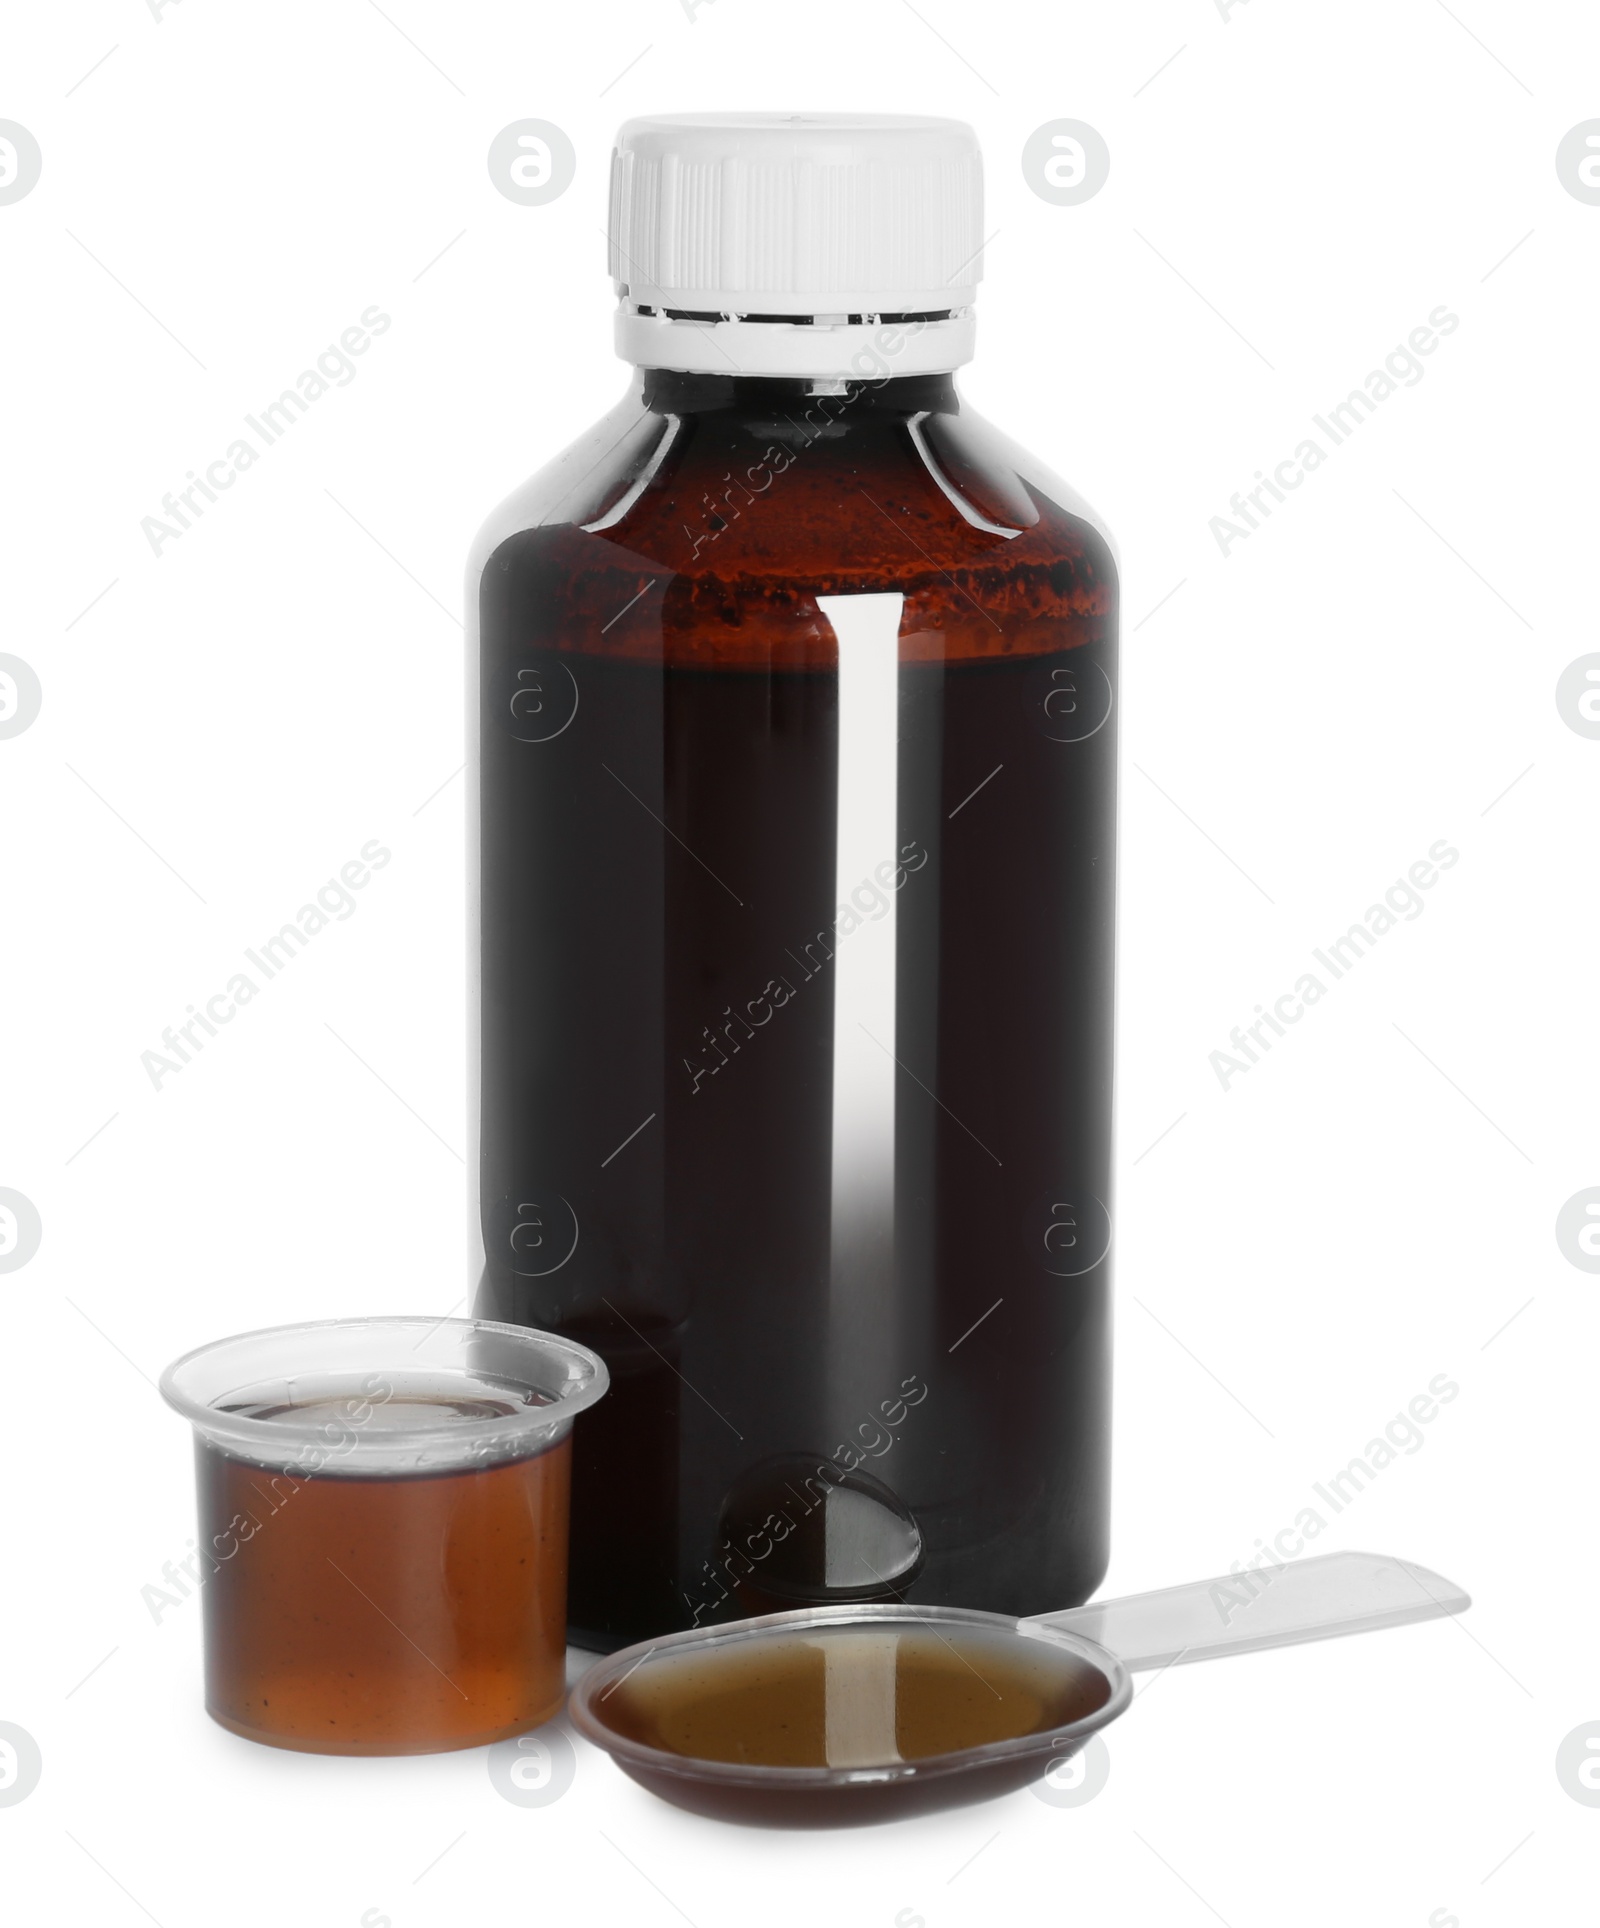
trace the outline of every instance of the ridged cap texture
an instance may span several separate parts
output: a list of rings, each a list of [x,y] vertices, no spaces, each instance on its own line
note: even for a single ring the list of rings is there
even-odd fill
[[[651,116],[624,123],[613,149],[609,213],[610,272],[631,307],[712,315],[856,315],[944,313],[969,307],[982,271],[982,163],[975,132],[959,121],[906,116],[850,114],[707,114]]]

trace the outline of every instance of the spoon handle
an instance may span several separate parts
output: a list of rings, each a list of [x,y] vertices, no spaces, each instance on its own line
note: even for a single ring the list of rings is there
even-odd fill
[[[1339,1552],[1301,1559],[1278,1567],[1264,1566],[1161,1590],[1093,1603],[1064,1612],[1034,1616],[1039,1623],[1081,1634],[1114,1652],[1133,1671],[1402,1625],[1465,1611],[1471,1599],[1460,1587],[1426,1568],[1403,1560],[1359,1552]]]

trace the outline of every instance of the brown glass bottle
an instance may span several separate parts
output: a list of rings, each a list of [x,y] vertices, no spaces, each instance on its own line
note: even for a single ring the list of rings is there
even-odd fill
[[[1106,537],[1066,489],[971,415],[947,372],[849,381],[644,371],[626,404],[490,520],[474,558],[477,861],[482,968],[477,1019],[481,1315],[558,1329],[605,1355],[613,1389],[575,1443],[570,1614],[575,1639],[604,1646],[731,1614],[774,1543],[796,1550],[841,1473],[858,1467],[891,1492],[880,1522],[858,1495],[837,1576],[818,1532],[814,1596],[869,1597],[876,1547],[906,1570],[904,1515],[921,1541],[910,1598],[1022,1614],[1077,1604],[1100,1582],[1107,1557],[1116,579]],[[899,595],[897,867],[877,884],[896,917],[894,1060],[893,1234],[883,1282],[855,1306],[829,1280],[833,985],[849,879],[835,876],[840,644],[819,597]],[[772,1506],[750,1506],[751,1470],[771,1465]],[[725,1499],[743,1495],[739,1532],[730,1534]]]

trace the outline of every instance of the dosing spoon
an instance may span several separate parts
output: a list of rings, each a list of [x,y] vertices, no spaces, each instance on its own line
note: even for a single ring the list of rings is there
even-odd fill
[[[1130,1704],[1132,1672],[1385,1628],[1463,1612],[1471,1603],[1461,1588],[1414,1562],[1343,1551],[1028,1618],[903,1603],[817,1607],[670,1635],[613,1653],[583,1675],[568,1704],[574,1726],[641,1785],[678,1806],[721,1819],[770,1826],[851,1825],[910,1815],[1012,1792],[1069,1759]]]

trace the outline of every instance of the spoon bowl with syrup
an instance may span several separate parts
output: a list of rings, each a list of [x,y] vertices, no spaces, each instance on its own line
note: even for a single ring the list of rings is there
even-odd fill
[[[895,1603],[814,1607],[671,1635],[622,1650],[593,1666],[575,1688],[568,1708],[575,1727],[640,1784],[672,1803],[713,1818],[766,1826],[838,1826],[898,1818],[1008,1793],[1054,1770],[1129,1706],[1133,1672],[1461,1613],[1471,1602],[1459,1587],[1415,1563],[1360,1553],[1337,1553],[1025,1619],[955,1608]]]

